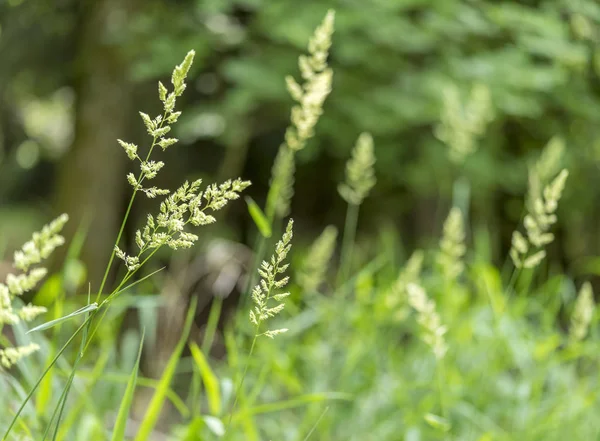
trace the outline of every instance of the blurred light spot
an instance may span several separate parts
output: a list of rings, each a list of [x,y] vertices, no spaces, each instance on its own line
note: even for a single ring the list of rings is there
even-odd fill
[[[239,44],[244,38],[245,34],[244,29],[232,18],[224,14],[215,14],[210,16],[209,16],[205,23],[207,28],[212,32],[223,37],[223,40],[226,44],[231,45]]]
[[[217,76],[213,73],[206,73],[200,76],[199,76],[196,82],[196,86],[197,90],[205,94],[212,94],[216,92],[218,88],[219,82]]]
[[[60,88],[48,98],[41,99],[24,96],[20,103],[20,112],[27,136],[39,140],[42,146],[51,157],[58,158],[68,149],[72,141],[74,130],[74,91],[69,88]]]
[[[224,118],[220,114],[207,112],[199,115],[192,124],[192,133],[198,137],[216,137],[223,133],[226,124]]]
[[[19,166],[25,169],[30,169],[34,167],[39,161],[40,157],[40,148],[38,144],[32,140],[26,140],[21,144],[17,147],[16,154],[16,160]]]
[[[216,34],[223,34],[227,32],[230,25],[229,19],[226,15],[222,14],[214,14],[209,17],[206,21],[206,25],[209,30]]]

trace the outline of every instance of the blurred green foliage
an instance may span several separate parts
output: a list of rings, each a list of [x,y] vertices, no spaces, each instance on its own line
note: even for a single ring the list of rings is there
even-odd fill
[[[332,1],[136,1],[12,0],[0,4],[0,203],[13,215],[12,223],[26,230],[13,205],[39,207],[39,200],[50,198],[57,175],[69,173],[55,164],[71,151],[69,144],[82,119],[78,81],[83,55],[105,61],[104,52],[82,53],[82,17],[99,13],[106,24],[97,36],[97,48],[115,50],[126,62],[122,77],[144,109],[148,94],[190,47],[196,50],[197,61],[178,136],[189,145],[175,154],[170,180],[201,173],[245,176],[255,181],[255,200],[265,196],[270,166],[288,121],[291,102],[285,90],[284,75],[296,72],[295,60],[328,7],[338,10],[331,60],[335,81],[315,138],[300,155],[293,211],[301,237],[327,220],[340,225],[345,206],[335,194],[356,136],[366,130],[374,135],[377,185],[361,209],[360,226],[373,234],[359,236],[355,256],[363,265],[335,291],[331,271],[317,293],[292,284],[292,303],[282,324],[291,331],[259,347],[251,360],[246,356],[252,335],[243,309],[232,328],[217,333],[218,346],[227,348],[227,358],[212,357],[193,342],[182,356],[183,338],[162,346],[156,342],[170,336],[160,317],[162,297],[147,294],[172,290],[173,275],[160,275],[120,298],[99,330],[85,365],[79,369],[58,439],[107,440],[145,328],[147,345],[137,386],[159,391],[153,410],[169,403],[163,422],[151,411],[153,435],[190,441],[218,439],[232,420],[228,439],[327,440],[352,439],[417,441],[452,438],[477,441],[594,439],[598,433],[598,316],[593,312],[589,338],[574,342],[568,330],[580,276],[600,274],[597,252],[599,232],[597,221],[600,97],[600,7],[595,0],[509,1],[408,0]],[[558,213],[559,227],[547,261],[537,272],[527,270],[511,279],[503,266],[511,234],[521,218],[528,166],[552,137],[566,140],[565,164],[571,173]],[[489,88],[494,116],[473,155],[461,166],[450,160],[447,146],[434,136],[443,111],[444,90],[455,86],[464,100],[481,83]],[[438,361],[420,338],[421,330],[397,276],[414,244],[426,244],[423,276],[414,276],[435,302],[446,332],[447,356]],[[10,397],[10,411],[0,417],[2,429],[44,368],[78,324],[66,321],[39,340],[42,350],[10,376],[0,376],[0,397]],[[79,260],[81,241],[63,267],[42,286],[36,302],[52,307],[49,319],[58,318],[82,306],[86,266]],[[41,385],[15,431],[39,440],[73,365],[76,350],[69,350]],[[465,211],[468,245],[463,273],[451,281],[435,268],[435,245],[451,202]],[[129,427],[133,435],[150,395],[138,390]],[[8,216],[0,215],[0,253],[15,240]],[[305,247],[294,245],[293,273],[298,273]],[[229,411],[245,365],[249,374],[238,391],[239,406]],[[109,116],[97,127],[100,132],[112,124]],[[21,328],[14,330],[17,342],[26,339]],[[56,137],[42,136],[58,126]],[[106,94],[107,101],[126,99]]]
[[[176,174],[218,171],[230,177],[241,171],[256,183],[255,191],[261,196],[280,139],[291,103],[285,89],[283,76],[296,71],[295,61],[316,24],[329,6],[337,9],[337,24],[331,62],[335,73],[334,87],[313,142],[300,156],[295,204],[308,220],[340,220],[343,212],[331,184],[342,180],[343,162],[360,131],[370,131],[375,138],[379,184],[367,210],[371,225],[383,216],[397,219],[408,237],[427,235],[442,221],[439,205],[448,206],[457,170],[448,161],[446,148],[434,135],[434,128],[440,118],[444,88],[454,84],[465,97],[474,84],[486,84],[490,89],[495,117],[474,156],[467,161],[464,172],[472,183],[472,215],[478,224],[489,225],[495,232],[494,253],[516,224],[521,211],[521,195],[526,183],[526,165],[554,134],[564,138],[568,149],[567,161],[573,177],[573,187],[587,186],[591,191],[567,194],[561,215],[562,237],[555,255],[570,261],[595,252],[600,237],[595,219],[600,145],[597,134],[600,111],[600,7],[595,0],[500,1],[412,0],[269,2],[259,0],[227,1],[77,2],[66,0],[59,2],[15,0],[0,5],[1,101],[2,201],[24,202],[39,194],[39,188],[17,185],[32,181],[53,182],[52,166],[44,161],[54,159],[47,141],[30,129],[29,119],[40,116],[24,114],[22,110],[33,98],[49,100],[55,90],[76,87],[82,17],[94,10],[109,9],[107,24],[97,39],[101,47],[117,48],[129,63],[129,77],[144,91],[147,83],[168,73],[172,65],[190,48],[197,50],[196,80],[178,136],[195,147],[178,164]],[[18,152],[29,139],[42,150],[35,169],[19,171]],[[25,145],[25,166],[31,162],[31,145]],[[79,117],[75,111],[70,126],[72,131]],[[317,199],[313,195],[320,186],[326,188]],[[323,180],[312,179],[315,171]]]

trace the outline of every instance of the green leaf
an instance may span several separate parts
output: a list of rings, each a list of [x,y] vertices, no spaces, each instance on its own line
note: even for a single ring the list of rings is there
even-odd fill
[[[259,206],[255,202],[251,197],[246,197],[245,199],[248,206],[248,211],[262,236],[266,238],[271,237],[272,233],[272,229],[270,224],[265,215]]]
[[[451,426],[447,419],[440,416],[429,413],[424,415],[425,421],[432,427],[443,432],[447,432],[450,430]]]
[[[190,346],[191,353],[202,378],[203,383],[206,390],[210,413],[213,415],[219,415],[221,411],[221,398],[219,384],[217,376],[215,375],[201,350],[196,343],[192,342]]]
[[[188,311],[183,331],[175,349],[168,361],[155,392],[152,398],[140,426],[134,441],[144,441],[148,440],[157,422],[164,402],[179,361],[192,325],[196,309],[197,301],[195,297]]]
[[[38,331],[47,329],[57,325],[63,322],[71,319],[75,317],[98,309],[98,304],[94,302],[94,303],[88,305],[63,317],[44,323],[29,330],[27,334]]]
[[[121,402],[119,410],[113,431],[112,437],[112,441],[120,441],[124,440],[127,419],[132,402],[137,382],[139,367],[144,338],[144,334],[143,333],[141,338],[136,361],[128,381],[124,396]]]

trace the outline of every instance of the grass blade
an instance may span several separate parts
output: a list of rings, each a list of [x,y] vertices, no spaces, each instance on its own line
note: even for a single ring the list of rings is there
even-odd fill
[[[63,317],[44,323],[29,330],[27,334],[38,331],[44,330],[50,328],[75,317],[98,309],[98,303],[92,303],[69,314]]]
[[[189,346],[194,360],[201,376],[206,391],[210,413],[214,416],[220,415],[221,410],[221,398],[218,379],[212,370],[206,358],[196,343],[192,342]]]
[[[349,401],[352,399],[351,395],[343,393],[315,393],[313,394],[307,394],[292,399],[259,405],[244,410],[235,414],[232,419],[236,420],[248,416],[252,416],[262,414],[276,412],[303,406],[307,404],[325,401],[331,401],[336,400]]]
[[[124,441],[127,419],[132,402],[137,382],[140,361],[144,338],[144,332],[142,336],[135,365],[129,378],[123,399],[121,401],[111,440],[114,441]]]
[[[259,231],[264,238],[269,238],[272,234],[272,228],[269,221],[266,216],[261,209],[251,197],[247,196],[245,199],[248,207],[248,211],[252,218]]]
[[[166,393],[175,374],[176,368],[180,358],[192,325],[195,314],[197,302],[197,298],[194,298],[188,312],[181,337],[174,351],[169,359],[155,392],[151,400],[134,441],[147,441],[158,420],[159,415],[166,397]]]

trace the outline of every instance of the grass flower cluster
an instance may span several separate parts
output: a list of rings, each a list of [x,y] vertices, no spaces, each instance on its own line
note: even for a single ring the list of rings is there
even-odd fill
[[[261,278],[259,282],[254,288],[252,292],[252,299],[254,304],[254,308],[249,313],[250,322],[256,327],[255,337],[265,336],[271,338],[282,333],[287,332],[287,328],[273,329],[268,329],[261,332],[261,325],[281,312],[285,306],[284,299],[289,296],[289,292],[277,292],[286,286],[289,281],[289,277],[284,275],[290,265],[285,262],[291,247],[291,240],[293,236],[293,221],[290,219],[281,240],[277,242],[274,253],[271,257],[270,261],[263,261],[258,271]]]
[[[557,221],[556,211],[568,176],[568,171],[563,169],[556,177],[543,188],[543,192],[536,191],[539,186],[539,176],[534,172],[530,172],[530,195],[528,207],[528,212],[525,216],[523,222],[526,232],[526,237],[517,230],[513,234],[510,256],[516,268],[534,268],[545,258],[546,254],[544,247],[554,241],[554,236],[549,230]]]
[[[315,31],[309,42],[308,49],[308,55],[301,55],[298,62],[303,82],[299,83],[291,76],[286,77],[287,88],[290,95],[297,103],[291,110],[290,124],[285,133],[285,141],[280,147],[272,169],[270,187],[265,211],[268,219],[272,221],[275,215],[281,219],[289,213],[289,206],[293,193],[295,166],[295,153],[305,148],[308,140],[314,136],[314,129],[323,111],[323,105],[331,90],[333,71],[327,64],[334,28],[335,13],[331,9]]]
[[[369,133],[362,133],[358,138],[352,153],[352,158],[347,162],[346,169],[346,182],[339,185],[338,190],[343,199],[350,204],[360,205],[367,196],[376,183],[374,168],[376,160],[374,153],[373,139]]]
[[[446,326],[442,325],[440,317],[436,310],[436,305],[434,301],[428,297],[424,289],[419,285],[412,283],[407,285],[408,301],[417,313],[417,321],[421,327],[422,331],[421,339],[429,346],[437,359],[440,360],[444,358],[448,349],[444,336],[447,331]]]
[[[472,89],[467,102],[462,102],[459,89],[453,85],[447,87],[443,94],[443,110],[440,123],[437,127],[435,132],[436,136],[448,146],[450,159],[459,164],[463,163],[466,158],[477,151],[479,138],[485,133],[487,126],[493,118],[493,110],[490,92],[487,86],[478,83]]]
[[[302,287],[305,292],[313,292],[318,290],[320,286],[325,280],[327,271],[334,253],[338,234],[336,226],[328,225],[318,238],[313,243],[304,261],[301,272],[298,276],[298,284]]]
[[[55,249],[64,244],[64,238],[59,234],[68,220],[68,215],[62,215],[43,227],[41,231],[33,233],[31,240],[25,243],[20,250],[15,251],[13,264],[16,269],[21,270],[20,274],[9,274],[5,283],[0,283],[0,331],[3,325],[14,325],[20,322],[30,322],[40,315],[46,312],[46,308],[29,304],[16,308],[14,304],[14,299],[32,291],[47,274],[46,268],[37,266],[50,256]],[[9,368],[23,358],[38,350],[40,346],[35,343],[17,347],[10,347],[0,348],[0,368]]]
[[[582,286],[578,294],[574,309],[572,314],[571,321],[570,336],[575,341],[582,341],[587,335],[592,321],[595,308],[595,305],[592,286],[589,282],[585,282]]]
[[[442,238],[440,241],[440,250],[438,254],[438,263],[442,272],[447,280],[454,280],[461,275],[464,269],[464,265],[463,258],[466,251],[465,240],[465,232],[463,216],[459,208],[453,207],[450,212],[444,224]]]
[[[423,268],[424,258],[424,252],[421,250],[415,250],[399,273],[397,278],[386,295],[383,304],[391,310],[399,311],[399,306],[406,303],[407,295],[407,288],[410,283],[419,284],[421,273]],[[404,318],[404,314],[400,313],[398,318]]]

